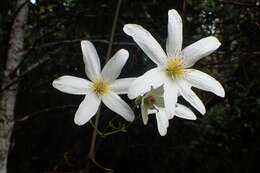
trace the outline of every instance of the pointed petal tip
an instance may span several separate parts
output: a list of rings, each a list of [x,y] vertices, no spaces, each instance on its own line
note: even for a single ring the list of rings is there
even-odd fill
[[[214,36],[209,36],[208,38],[212,40],[214,42],[215,42],[217,48],[219,48],[221,46],[221,42],[218,40],[219,39]]]
[[[52,87],[58,90],[61,90],[59,88],[61,87],[58,87],[62,85],[61,84],[59,81],[60,81],[59,77],[58,79],[55,79],[52,83]]]
[[[220,87],[218,96],[224,98],[225,96],[225,91],[222,85],[220,83]]]
[[[86,123],[84,123],[79,120],[74,118],[74,123],[79,126],[81,126],[85,124]]]
[[[225,96],[225,92],[223,88],[217,93],[215,94],[218,96],[224,98]]]
[[[173,15],[177,15],[175,14],[179,15],[179,13],[174,9],[170,9],[169,11],[168,9],[168,14],[169,16]]]
[[[163,137],[166,136],[167,133],[162,133],[164,134],[161,134],[159,135]]]
[[[225,97],[225,91],[223,91],[223,93],[219,96],[223,98]]]
[[[199,110],[199,112],[203,115],[205,115],[206,111],[205,106],[204,109]]]
[[[119,50],[122,54],[124,59],[125,57],[127,60],[129,56],[129,52],[125,49],[121,49]]]
[[[59,79],[58,77],[57,79],[53,80],[52,85],[55,89],[57,84],[57,83]]]
[[[194,114],[194,116],[189,119],[191,120],[197,120],[197,118]]]
[[[225,91],[223,87],[220,82],[217,81],[216,83],[216,87],[212,92],[218,96],[224,98],[225,96]]]
[[[132,115],[127,119],[126,120],[130,122],[133,122],[135,118],[135,115],[134,114]]]
[[[88,121],[87,122],[83,120],[80,116],[74,116],[74,122],[77,126],[81,126],[87,123]]]
[[[129,30],[132,28],[130,27],[134,24],[125,24],[123,28],[123,31],[128,35],[130,35]]]
[[[130,92],[128,89],[128,95],[127,93],[128,98],[132,100],[135,99],[134,95],[131,93]]]
[[[68,77],[69,76],[64,75],[62,76],[61,76],[53,80],[52,85],[54,85],[58,84],[61,80]]]
[[[91,44],[91,42],[87,40],[81,40],[81,45],[87,44]]]
[[[165,131],[161,132],[159,131],[160,136],[163,136],[161,137],[166,136],[167,132],[167,128]]]
[[[137,29],[139,29],[143,31],[145,29],[143,27],[137,24],[125,24],[123,28],[123,30],[127,35],[132,36],[135,34],[133,32]]]
[[[139,25],[135,24],[127,23],[129,24],[125,24],[123,28],[123,30],[126,30],[132,28],[133,26],[137,26]]]

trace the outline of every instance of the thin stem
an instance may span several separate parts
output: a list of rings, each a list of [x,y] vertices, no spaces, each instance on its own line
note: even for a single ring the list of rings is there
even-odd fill
[[[113,170],[111,169],[106,168],[101,165],[100,164],[96,162],[95,157],[95,150],[98,126],[99,122],[100,114],[100,106],[96,115],[95,121],[95,125],[93,126],[97,127],[93,129],[92,137],[91,141],[90,150],[88,156],[91,161],[97,166],[100,168],[109,172],[113,172]],[[106,61],[108,61],[110,57],[113,43],[116,27],[118,18],[121,5],[122,0],[118,0],[115,15],[113,21],[113,23],[111,31],[110,39],[107,52]],[[88,162],[87,171],[87,173],[90,169],[89,164]]]
[[[120,9],[122,0],[118,0],[118,1],[115,14],[112,27],[111,32],[110,39],[109,43],[106,57],[106,61],[108,61],[111,55],[112,48],[115,32],[117,23]]]
[[[94,129],[96,129],[98,136],[99,134],[102,138],[103,137],[103,133],[98,129],[92,121],[92,120],[89,121],[91,125]]]
[[[106,137],[120,132],[126,132],[125,128],[121,128],[119,129],[105,133],[104,132],[104,137]]]
[[[96,114],[95,121],[95,127],[97,128],[93,128],[93,130],[91,142],[89,153],[88,155],[91,160],[95,158],[95,147],[96,141],[97,131],[100,115],[100,106]]]
[[[96,158],[91,158],[91,161],[97,166],[103,170],[109,172],[107,173],[111,173],[115,171],[112,169],[107,168],[98,163],[95,159]]]

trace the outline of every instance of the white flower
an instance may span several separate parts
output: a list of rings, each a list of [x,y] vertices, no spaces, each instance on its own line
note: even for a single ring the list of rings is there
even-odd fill
[[[102,71],[101,70],[99,57],[94,46],[91,42],[87,41],[82,41],[81,46],[83,54],[83,58],[85,65],[85,70],[86,74],[91,81],[84,79],[76,77],[70,76],[63,76],[53,81],[53,87],[63,92],[71,94],[82,95],[86,95],[84,99],[81,103],[75,115],[74,122],[78,125],[82,125],[89,121],[96,113],[100,105],[101,101],[110,109],[116,113],[120,115],[128,121],[134,121],[134,113],[127,103],[120,98],[117,94],[126,94],[128,90],[129,85],[133,80],[133,78],[116,79],[119,75],[128,58],[129,54],[126,50],[122,49],[117,52],[107,63],[104,67]]]
[[[163,91],[163,87],[158,87],[160,88],[154,89],[152,87],[151,91],[147,92],[141,99],[141,111],[142,119],[145,126],[148,122],[148,115],[151,114],[155,114],[157,122],[157,126],[159,133],[161,136],[165,136],[167,132],[167,129],[169,125],[169,119],[171,119],[175,116],[186,119],[192,120],[196,120],[196,116],[195,115],[190,109],[185,106],[181,104],[176,103],[175,107],[175,111],[174,114],[170,114],[164,107]]]
[[[210,76],[205,73],[194,69],[190,69],[198,60],[210,54],[218,48],[221,44],[216,37],[210,36],[202,39],[190,45],[182,50],[182,20],[177,11],[173,9],[168,11],[168,36],[166,46],[167,55],[159,44],[149,32],[139,25],[133,24],[126,24],[123,29],[126,34],[134,38],[134,40],[152,61],[158,66],[148,71],[134,81],[130,87],[128,94],[129,98],[133,99],[149,91],[151,86],[155,88],[163,85],[164,89],[164,100],[166,109],[171,113],[174,113],[175,105],[178,95],[180,95],[199,111],[200,113],[205,114],[206,110],[204,105],[197,95],[191,90],[191,87],[195,87],[204,90],[212,92],[219,96],[224,97],[225,92],[220,83]]]
[[[36,0],[30,0],[31,3],[34,4],[36,3]]]

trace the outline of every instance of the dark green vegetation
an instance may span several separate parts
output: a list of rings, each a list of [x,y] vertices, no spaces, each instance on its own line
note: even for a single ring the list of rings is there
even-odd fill
[[[163,137],[159,136],[153,117],[145,127],[139,118],[126,131],[105,137],[100,137],[97,142],[97,160],[105,166],[114,169],[116,173],[170,173],[174,172],[183,173],[217,173],[221,172],[238,173],[255,173],[260,172],[260,87],[260,25],[259,21],[260,11],[259,1],[253,0],[240,0],[235,1],[223,0],[175,0],[123,0],[122,4],[113,47],[113,53],[121,47],[130,50],[130,57],[126,67],[123,71],[122,76],[126,77],[139,75],[154,65],[122,30],[124,23],[138,23],[148,29],[163,46],[167,35],[167,10],[175,7],[182,15],[184,26],[184,47],[205,36],[214,35],[218,37],[222,45],[214,54],[198,62],[195,67],[212,75],[222,83],[226,91],[226,97],[221,99],[210,93],[196,91],[201,97],[207,108],[207,113],[203,118],[197,111],[198,120],[191,121],[175,118],[171,120],[167,136]],[[74,172],[85,168],[91,137],[92,128],[89,123],[81,127],[76,126],[73,122],[74,114],[83,96],[75,96],[62,93],[52,88],[51,84],[54,79],[64,74],[77,76],[85,78],[84,67],[79,41],[85,39],[93,41],[104,64],[108,42],[117,0],[39,0],[36,5],[30,5],[29,23],[27,29],[25,58],[19,69],[24,74],[20,79],[20,83],[15,114],[16,122],[12,138],[13,145],[10,153],[8,167],[11,173]],[[15,12],[13,1],[6,0],[0,2],[0,38],[1,74],[5,60],[11,23]],[[113,121],[113,126],[124,126],[126,122],[106,108],[102,107],[100,130],[104,130],[110,120],[116,117]],[[94,167],[92,172],[103,172],[98,168]],[[135,110],[138,118],[140,110]]]

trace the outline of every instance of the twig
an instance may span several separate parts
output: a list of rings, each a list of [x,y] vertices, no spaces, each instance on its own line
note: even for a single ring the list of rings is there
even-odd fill
[[[111,173],[115,171],[112,169],[107,168],[98,163],[95,159],[96,158],[90,158],[93,163],[97,166],[103,170],[109,172],[107,173]]]
[[[0,93],[4,92],[6,90],[15,84],[23,77],[35,69],[49,60],[50,60],[50,56],[49,54],[54,54],[58,52],[61,48],[59,48],[45,56],[37,62],[28,67],[27,70],[26,70],[22,73],[13,79],[10,83],[5,86],[4,86],[0,89]]]
[[[21,118],[17,119],[15,119],[15,122],[22,122],[27,120],[40,114],[47,112],[53,111],[59,109],[75,108],[78,106],[75,105],[66,105],[62,106],[59,106],[51,107],[39,110],[39,111],[29,114],[26,115]]]
[[[182,16],[184,16],[186,11],[186,0],[183,0],[182,7]]]
[[[118,0],[118,1],[115,14],[112,27],[111,32],[109,43],[106,57],[106,61],[108,61],[109,57],[110,59],[112,47],[115,33],[117,23],[120,9],[122,0]]]
[[[99,125],[100,111],[100,106],[96,114],[95,121],[95,127],[97,127],[93,129],[92,137],[91,142],[90,150],[88,155],[90,159],[94,159],[95,157],[95,146],[97,133],[98,123]]]
[[[69,44],[78,43],[83,39],[75,39],[73,40],[64,40],[53,42],[46,43],[41,45],[41,46],[35,48],[38,49],[39,49],[51,47],[64,44]],[[104,39],[97,39],[87,38],[89,41],[99,43],[109,44],[109,41]],[[135,45],[135,44],[127,42],[113,42],[112,45]],[[28,52],[23,53],[25,54]]]
[[[241,6],[245,6],[249,7],[247,6],[251,7],[249,6],[255,7],[253,6],[258,7],[259,7],[259,5],[251,3],[247,3],[235,1],[228,1],[224,0],[221,0],[217,1],[217,2],[225,4],[228,4]]]

